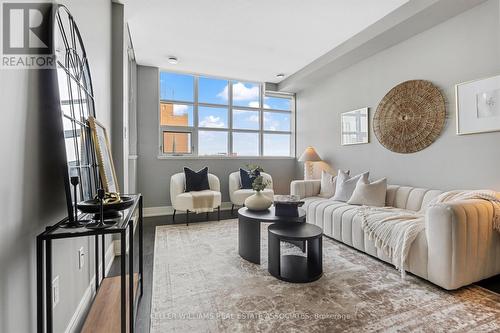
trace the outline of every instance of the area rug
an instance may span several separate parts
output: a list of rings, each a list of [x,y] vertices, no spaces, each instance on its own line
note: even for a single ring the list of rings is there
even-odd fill
[[[500,328],[500,296],[477,286],[470,286],[451,293],[409,274],[404,281],[397,270],[385,263],[328,238],[323,237],[323,258],[324,274],[322,278],[310,284],[295,284],[279,281],[267,272],[267,225],[262,223],[262,262],[260,266],[246,261],[238,255],[238,220],[192,224],[187,226],[161,226],[156,229],[151,322],[151,332],[379,332],[411,331],[432,332],[498,332]],[[290,244],[282,251],[301,252]]]

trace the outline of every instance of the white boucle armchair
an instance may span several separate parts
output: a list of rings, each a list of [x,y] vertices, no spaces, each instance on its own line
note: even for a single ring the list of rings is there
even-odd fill
[[[189,213],[195,211],[192,192],[185,192],[186,185],[185,184],[185,173],[178,173],[171,176],[170,187],[170,195],[172,206],[174,210],[173,217],[174,223],[175,221],[176,210],[186,211],[186,225],[189,225]],[[208,173],[208,178],[210,191],[213,192],[214,197],[213,204],[209,207],[197,208],[197,213],[206,212],[208,217],[208,213],[216,209],[218,213],[218,220],[220,220],[220,208],[221,202],[220,181],[216,175]]]
[[[232,205],[231,210],[231,214],[233,214],[235,206],[244,206],[245,199],[254,194],[255,193],[253,189],[241,189],[241,183],[240,172],[238,171],[230,174],[229,177],[229,192],[230,198]],[[271,175],[262,171],[260,174],[263,177],[264,181],[269,181],[267,188],[261,192],[272,200],[274,199],[273,182]]]

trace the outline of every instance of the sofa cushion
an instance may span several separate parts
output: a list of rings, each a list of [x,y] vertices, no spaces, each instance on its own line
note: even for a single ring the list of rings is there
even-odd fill
[[[194,171],[187,167],[184,167],[185,179],[185,192],[196,191],[201,191],[210,189],[208,177],[208,167],[205,167],[197,172]]]
[[[368,180],[369,172],[365,172],[365,173],[350,177],[349,174],[341,170],[339,170],[337,177],[336,185],[335,194],[331,200],[346,202],[349,200],[357,184],[358,180],[362,178]]]
[[[329,173],[324,170],[322,170],[321,176],[321,180],[320,191],[319,196],[325,198],[330,198],[334,196],[335,192],[336,185],[336,181],[337,177]]]
[[[351,197],[347,202],[348,204],[357,205],[362,205],[379,207],[383,207],[385,204],[387,185],[387,181],[385,177],[381,179],[370,183],[364,178],[360,178],[353,193]]]

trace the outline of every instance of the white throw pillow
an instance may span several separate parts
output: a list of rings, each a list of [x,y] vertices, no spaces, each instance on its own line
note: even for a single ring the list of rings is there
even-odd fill
[[[357,182],[356,187],[351,197],[347,203],[354,205],[363,205],[370,206],[381,207],[385,206],[386,193],[387,189],[387,182],[386,177],[370,183],[366,180],[362,178]]]
[[[321,180],[320,191],[319,196],[325,198],[331,198],[335,193],[336,181],[337,177],[329,173],[324,170],[322,170],[321,176]]]
[[[341,170],[340,169],[337,176],[335,194],[332,200],[346,202],[350,199],[356,187],[357,183],[360,179],[366,179],[368,182],[369,172],[366,172],[362,174],[357,175],[353,177],[350,177],[349,174]]]

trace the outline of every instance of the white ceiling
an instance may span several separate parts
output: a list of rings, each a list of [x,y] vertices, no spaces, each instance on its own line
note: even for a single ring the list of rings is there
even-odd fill
[[[125,8],[136,56],[137,62],[142,65],[150,65],[173,71],[195,73],[262,82],[278,82],[282,80],[275,77],[277,73],[293,74],[316,59],[369,26],[409,0],[225,0],[124,0]],[[179,63],[175,65],[167,63],[167,57],[172,55],[178,57]]]

